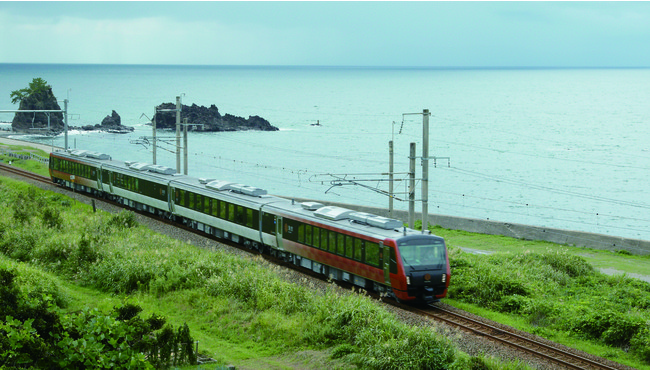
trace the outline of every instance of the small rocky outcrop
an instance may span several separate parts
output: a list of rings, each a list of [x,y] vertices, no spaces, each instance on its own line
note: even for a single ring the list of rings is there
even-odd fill
[[[59,112],[44,113],[24,112],[19,112],[14,115],[12,123],[12,128],[14,131],[21,132],[37,129],[43,130],[48,128],[48,113],[49,115],[49,127],[51,131],[63,131],[64,127],[64,122],[63,113]],[[20,100],[19,110],[62,110],[53,93],[51,87],[47,85],[47,88],[33,93]]]
[[[113,133],[126,133],[134,131],[134,128],[129,126],[123,126],[121,123],[121,118],[118,113],[113,109],[111,115],[106,116],[102,121],[101,124],[83,126],[79,129],[86,131],[105,131]]]
[[[190,106],[182,105],[181,114],[181,124],[186,117],[189,124],[202,124],[203,126],[194,127],[190,126],[187,130],[216,132],[225,131],[237,131],[250,130],[273,131],[279,131],[277,127],[273,126],[264,118],[257,116],[249,116],[247,119],[229,114],[221,115],[217,107],[213,104],[209,107],[193,104]],[[158,112],[155,117],[157,128],[168,129],[175,129],[176,125],[176,112]],[[163,103],[157,108],[162,109],[176,109],[175,103]]]

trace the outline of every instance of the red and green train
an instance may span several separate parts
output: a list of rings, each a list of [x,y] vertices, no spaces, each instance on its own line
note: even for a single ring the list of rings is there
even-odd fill
[[[264,253],[268,253],[336,280],[347,281],[363,288],[387,295],[401,301],[435,302],[446,296],[450,278],[450,268],[447,250],[443,238],[404,227],[401,221],[334,206],[325,206],[317,202],[297,202],[268,194],[263,189],[221,180],[197,178],[177,174],[173,168],[136,162],[112,160],[109,155],[84,150],[51,153],[49,169],[53,182],[80,192],[86,192],[115,201],[137,210],[163,216],[211,235],[236,242]]]

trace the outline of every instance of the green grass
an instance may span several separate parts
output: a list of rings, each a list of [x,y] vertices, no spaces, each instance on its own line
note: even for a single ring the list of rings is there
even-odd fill
[[[479,315],[584,351],[641,369],[650,369],[650,351],[647,345],[650,341],[649,323],[650,319],[650,283],[618,276],[613,277],[600,273],[578,253],[571,253],[564,246],[546,246],[546,250],[530,248],[535,243],[523,242],[520,251],[497,252],[487,256],[463,252],[459,247],[464,245],[456,239],[454,246],[450,247],[450,262],[452,266],[452,278],[447,302],[461,308]],[[490,248],[494,248],[495,241],[502,241],[511,248],[517,241],[488,236]],[[471,237],[474,243],[482,236]]]
[[[608,268],[627,273],[633,273],[650,276],[650,255],[643,256],[623,254],[610,251],[563,245],[542,241],[531,241],[502,236],[471,233],[464,231],[443,229],[439,227],[432,227],[432,232],[444,238],[448,246],[494,252],[513,254],[530,252],[543,253],[549,250],[556,250],[560,248],[570,254],[582,257],[595,268]]]
[[[2,259],[32,274],[24,288],[51,294],[64,309],[74,312],[89,307],[107,311],[123,303],[137,304],[143,308],[142,318],[154,313],[165,316],[175,328],[187,322],[201,352],[225,364],[246,364],[253,367],[301,367],[312,359],[331,368],[376,368],[443,367],[463,369],[468,361],[498,363],[499,368],[511,366],[494,360],[461,355],[444,336],[430,327],[413,328],[400,322],[379,303],[365,296],[331,286],[325,292],[316,292],[303,284],[295,284],[287,271],[258,257],[240,257],[223,252],[208,251],[159,235],[135,223],[132,212],[123,212],[113,215],[102,212],[93,213],[89,206],[76,203],[61,195],[41,190],[7,178],[0,178],[0,207],[7,211],[0,213],[0,251]],[[296,357],[296,353],[308,354]]]
[[[34,160],[25,160],[19,159],[0,153],[0,160],[4,163],[12,162],[12,165],[43,176],[49,176],[49,171],[46,165]],[[27,146],[19,145],[1,145],[7,147],[12,150],[17,154],[29,155],[31,153],[44,157],[48,157],[50,155],[44,151]]]
[[[345,364],[371,368],[382,368],[397,364],[405,365],[414,358],[392,358],[404,341],[447,347],[448,343],[432,331],[419,332],[400,324],[375,303],[365,297],[334,289],[319,295],[289,282],[283,271],[258,259],[234,257],[225,253],[204,251],[155,234],[135,224],[131,213],[112,215],[91,212],[90,206],[77,204],[62,196],[40,191],[18,182],[2,179],[0,185],[0,204],[7,212],[0,214],[0,251],[14,260],[27,263],[57,278],[58,284],[66,286],[61,296],[73,311],[87,304],[108,309],[125,300],[143,306],[146,315],[154,312],[165,315],[176,327],[187,321],[203,351],[223,363],[270,365],[290,362],[289,353],[330,352]],[[448,303],[506,324],[639,369],[650,369],[650,333],[648,311],[650,307],[650,285],[637,280],[606,276],[598,272],[598,266],[648,275],[650,258],[518,239],[434,228],[433,232],[445,238],[450,249],[452,275]],[[465,368],[478,361],[490,368],[522,368],[518,363],[494,365],[493,359],[467,356],[456,351],[454,368]],[[488,256],[462,253],[460,247],[495,252]],[[425,346],[418,357],[421,362],[428,352]]]

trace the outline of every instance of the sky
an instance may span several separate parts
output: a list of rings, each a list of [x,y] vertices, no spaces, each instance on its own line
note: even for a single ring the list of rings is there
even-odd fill
[[[402,2],[372,1],[276,2],[149,1],[141,2],[112,1],[106,2],[0,1],[0,63],[171,64],[212,65],[394,66],[419,67],[650,67],[650,2],[468,2]]]

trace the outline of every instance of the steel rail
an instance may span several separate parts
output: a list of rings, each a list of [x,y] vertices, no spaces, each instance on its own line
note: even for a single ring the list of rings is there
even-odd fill
[[[439,306],[431,305],[429,310],[415,310],[419,313],[459,328],[496,341],[550,361],[569,369],[590,369],[617,370],[617,369],[601,362],[598,362],[590,359],[541,342],[497,327],[474,319],[466,315],[454,312]]]

